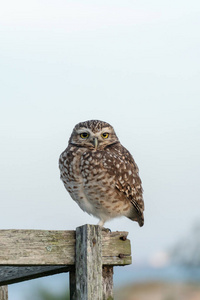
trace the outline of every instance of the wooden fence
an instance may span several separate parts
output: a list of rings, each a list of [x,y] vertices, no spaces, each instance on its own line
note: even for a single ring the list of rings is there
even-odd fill
[[[113,299],[113,266],[122,266],[131,264],[131,251],[130,242],[127,238],[128,232],[104,232],[98,225],[85,225],[77,228],[76,231],[58,231],[36,230],[0,230],[0,300],[7,300],[8,296],[7,285],[23,281],[50,275],[66,272],[70,272],[70,300],[109,300]]]

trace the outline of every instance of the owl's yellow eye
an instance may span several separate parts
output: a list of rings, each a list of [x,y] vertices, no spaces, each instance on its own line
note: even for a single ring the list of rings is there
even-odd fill
[[[109,133],[106,133],[106,132],[101,135],[104,139],[107,139],[109,137]]]
[[[89,134],[86,132],[84,132],[80,134],[80,137],[83,139],[85,139],[89,137]]]

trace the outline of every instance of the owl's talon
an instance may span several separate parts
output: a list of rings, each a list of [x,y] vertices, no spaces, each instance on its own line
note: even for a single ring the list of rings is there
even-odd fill
[[[111,233],[111,229],[103,227],[102,226],[102,231],[106,232],[107,233]]]

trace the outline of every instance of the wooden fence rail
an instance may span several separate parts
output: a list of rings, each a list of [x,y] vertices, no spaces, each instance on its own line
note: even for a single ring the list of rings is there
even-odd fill
[[[7,300],[8,298],[6,285],[40,277],[66,272],[70,272],[70,300],[109,300],[113,299],[113,266],[122,266],[131,264],[131,251],[130,242],[127,238],[128,232],[104,232],[98,225],[85,225],[77,228],[76,231],[58,231],[36,230],[0,230],[0,287],[0,300]]]

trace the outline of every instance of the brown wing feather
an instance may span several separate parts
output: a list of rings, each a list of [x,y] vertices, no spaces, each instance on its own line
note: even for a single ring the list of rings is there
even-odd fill
[[[108,150],[108,156],[110,156],[110,164],[108,164],[109,159],[107,159],[106,167],[108,171],[113,173],[113,165],[115,165],[114,172],[115,172],[116,188],[120,193],[123,193],[133,206],[133,208],[130,212],[129,218],[133,220],[137,220],[140,226],[144,225],[144,220],[143,213],[144,209],[143,192],[141,180],[139,176],[139,171],[137,165],[129,151],[120,144],[115,145],[111,146],[106,150]],[[112,153],[112,157],[109,153]]]

